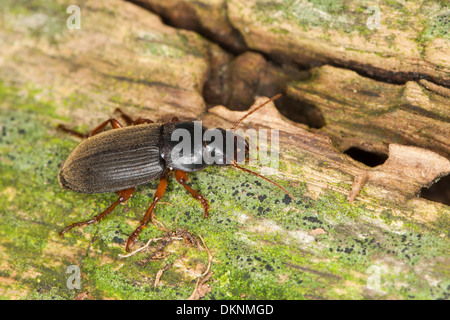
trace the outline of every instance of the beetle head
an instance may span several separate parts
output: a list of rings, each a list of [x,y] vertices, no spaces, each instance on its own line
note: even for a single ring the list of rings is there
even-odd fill
[[[231,165],[233,162],[244,163],[249,160],[249,144],[246,139],[230,130],[225,130],[221,128],[211,129],[208,136],[205,140],[206,152],[209,164],[215,164],[221,166]]]

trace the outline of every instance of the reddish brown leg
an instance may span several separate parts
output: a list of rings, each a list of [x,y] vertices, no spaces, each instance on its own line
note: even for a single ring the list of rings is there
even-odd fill
[[[192,188],[186,183],[189,179],[186,172],[181,171],[179,170],[175,170],[174,174],[177,181],[184,186],[187,191],[196,199],[200,201],[202,206],[204,210],[204,214],[205,218],[209,218],[208,212],[209,208],[209,204],[207,200],[197,191]]]
[[[57,127],[58,130],[64,131],[64,132],[80,138],[83,139],[84,139],[88,137],[88,135],[84,134],[74,130],[67,128],[65,125],[59,124]]]
[[[171,121],[172,122],[179,122],[179,121],[178,117],[174,116]]]
[[[112,119],[112,118],[105,121],[95,128],[88,134],[84,134],[74,130],[70,129],[63,125],[62,124],[58,125],[57,129],[59,129],[67,133],[84,139],[95,135],[99,133],[106,125],[111,124],[114,130],[115,129],[121,128],[123,126],[115,119]]]
[[[117,108],[113,111],[116,112],[118,112],[122,118],[129,126],[133,124],[133,119],[125,113],[119,108]]]
[[[146,118],[141,118],[139,117],[138,119],[134,120],[128,115],[121,110],[120,108],[116,108],[115,111],[116,112],[120,113],[120,115],[125,121],[129,126],[134,125],[145,123],[153,123],[155,122],[151,120]]]
[[[97,127],[91,131],[88,135],[88,138],[97,134],[109,123],[110,123],[114,130],[122,127],[122,125],[115,119],[112,118],[105,121]]]
[[[127,189],[119,191],[116,193],[120,196],[119,197],[112,205],[103,212],[91,219],[86,221],[74,223],[68,226],[58,234],[62,237],[63,237],[64,233],[74,228],[75,227],[79,227],[92,224],[98,222],[109,214],[119,203],[123,203],[125,202],[131,197],[135,190],[134,188],[129,188],[131,189]]]
[[[139,118],[133,121],[133,125],[136,125],[144,123],[153,123],[155,122],[151,120],[146,118]]]
[[[130,251],[130,247],[135,241],[138,237],[142,230],[147,224],[149,221],[154,219],[154,215],[153,211],[156,204],[163,196],[165,192],[167,185],[167,177],[160,178],[160,182],[155,193],[153,201],[147,210],[144,216],[139,225],[129,237],[126,244],[126,251]]]

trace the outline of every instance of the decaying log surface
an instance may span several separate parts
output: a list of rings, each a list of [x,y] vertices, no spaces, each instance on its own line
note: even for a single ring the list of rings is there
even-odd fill
[[[310,191],[315,190],[317,196],[325,189],[329,188],[345,194],[347,190],[330,186],[330,182],[337,181],[352,184],[352,179],[358,180],[362,179],[361,184],[352,186],[349,196],[353,200],[363,185],[372,185],[366,189],[367,197],[361,197],[360,200],[370,202],[375,199],[383,200],[388,206],[377,203],[377,208],[381,210],[392,206],[392,204],[405,205],[404,209],[410,206],[409,201],[414,198],[422,187],[430,184],[439,178],[450,173],[450,161],[446,158],[428,150],[411,146],[400,145],[393,143],[389,145],[389,158],[384,164],[372,169],[359,164],[337,150],[327,136],[306,131],[283,120],[276,108],[272,105],[259,112],[258,116],[249,121],[253,122],[249,127],[267,127],[270,123],[270,128],[279,130],[282,135],[280,141],[285,150],[280,151],[281,156],[286,153],[290,153],[284,161],[294,161],[294,165],[300,169],[302,175],[295,176],[287,175],[286,178],[303,181],[309,186]],[[423,222],[435,222],[439,215],[438,211],[433,210],[434,205],[430,206],[418,205],[415,211],[416,218]],[[236,122],[244,113],[231,112],[223,107],[216,107],[209,111],[223,119],[230,119]],[[213,125],[217,121],[204,121]],[[298,162],[294,159],[303,159]],[[227,128],[226,124],[220,125]]]
[[[322,299],[448,299],[450,207],[418,197],[421,189],[450,174],[449,121],[449,40],[445,27],[449,9],[439,1],[394,3],[374,2],[382,14],[380,29],[367,29],[368,5],[348,0],[345,9],[333,2],[281,1],[147,1],[80,1],[81,29],[67,29],[67,2],[35,1],[28,3],[10,1],[1,9],[0,36],[3,42],[0,61],[0,297],[7,299]],[[190,184],[211,202],[211,219],[204,220],[200,204],[171,178],[166,195],[155,211],[159,223],[146,227],[132,253],[125,255],[124,242],[140,221],[157,186],[157,180],[139,188],[132,198],[101,223],[70,232],[63,240],[57,234],[65,225],[94,216],[116,200],[116,194],[84,195],[61,189],[56,178],[60,165],[79,142],[55,130],[60,123],[86,132],[111,116],[117,106],[130,114],[164,122],[174,117],[201,121],[208,127],[229,128],[250,109],[281,91],[284,97],[244,119],[241,129],[276,129],[279,133],[280,162],[277,171],[265,164],[249,167],[289,189],[294,199],[263,180],[230,168],[211,167],[190,175]],[[353,147],[387,156],[385,163],[372,167],[362,164],[343,152]],[[73,275],[80,274],[78,285]]]
[[[219,43],[238,52],[245,48],[275,56],[282,61],[290,60],[300,65],[309,67],[319,64],[330,64],[343,67],[363,73],[372,77],[397,82],[425,78],[446,86],[450,86],[449,70],[450,58],[448,54],[441,54],[450,50],[448,38],[448,6],[438,1],[391,2],[381,1],[373,1],[368,4],[357,0],[346,1],[344,6],[340,2],[326,1],[316,3],[304,0],[273,1],[219,0],[181,1],[133,0],[132,1],[161,14],[167,21],[181,27],[197,31],[217,38]],[[191,13],[186,17],[182,12]]]
[[[327,66],[312,70],[312,80],[291,84],[287,93],[300,100],[303,100],[319,108],[324,117],[326,124],[321,131],[331,138],[342,151],[355,147],[374,152],[387,153],[389,144],[394,143],[417,146],[432,150],[448,158],[450,157],[450,124],[449,103],[448,98],[426,88],[414,81],[409,81],[402,85],[396,85],[377,81],[360,76],[353,71]]]
[[[176,114],[182,114],[187,118],[195,119],[206,109],[200,92],[208,66],[207,61],[209,45],[195,34],[178,30],[165,26],[159,18],[131,5],[121,6],[115,17],[108,17],[116,10],[108,12],[104,4],[93,1],[86,1],[83,5],[84,13],[81,18],[82,24],[81,29],[67,29],[66,24],[66,5],[62,2],[52,4],[42,4],[39,12],[31,13],[32,9],[26,9],[26,15],[14,14],[14,4],[10,11],[4,8],[2,38],[7,46],[3,53],[3,79],[12,79],[23,84],[31,81],[53,90],[49,94],[55,94],[58,104],[70,99],[91,105],[89,110],[79,109],[75,112],[67,110],[63,115],[79,121],[86,118],[86,112],[95,118],[92,123],[103,121],[105,109],[110,112],[117,106],[135,106],[152,114],[155,119],[167,119]],[[18,36],[29,37],[31,30],[35,30],[36,37],[18,42]],[[8,28],[13,28],[16,32],[8,32]]]

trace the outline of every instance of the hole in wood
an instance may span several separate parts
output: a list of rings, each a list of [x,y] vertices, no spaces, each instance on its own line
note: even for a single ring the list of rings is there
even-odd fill
[[[450,174],[441,178],[436,182],[429,187],[425,187],[420,190],[420,197],[429,200],[436,202],[442,203],[446,205],[450,206]]]
[[[315,106],[306,102],[295,100],[285,95],[284,95],[275,101],[274,102],[277,109],[283,116],[294,122],[305,124],[311,128],[319,129],[326,125],[325,120],[320,110]],[[217,98],[210,95],[209,90],[204,90],[204,98],[208,105],[213,106],[219,104],[223,104],[229,109],[235,111],[246,111],[251,107],[254,102],[254,97],[251,93],[243,95],[236,95],[232,97],[228,103],[224,103],[225,98],[221,97]],[[267,95],[269,97],[279,93],[274,91]]]
[[[302,101],[295,100],[285,95],[275,101],[275,104],[280,113],[287,118],[293,121],[300,123],[305,124],[312,128],[322,128],[325,124],[325,120],[320,110],[315,106],[306,102]]]
[[[364,164],[368,166],[373,167],[383,164],[388,158],[388,155],[384,153],[373,152],[364,150],[358,147],[350,147],[349,149],[344,152],[346,154],[355,160]]]

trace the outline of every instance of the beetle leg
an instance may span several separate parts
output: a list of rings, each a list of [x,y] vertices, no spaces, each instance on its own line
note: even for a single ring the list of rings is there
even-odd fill
[[[59,124],[57,127],[58,131],[59,130],[65,131],[64,132],[80,138],[83,139],[87,138],[87,135],[71,129],[67,128],[65,125]]]
[[[127,114],[120,109],[121,108],[116,108],[115,111],[116,112],[120,113],[120,115],[125,121],[129,126],[134,125],[145,123],[153,123],[155,122],[151,120],[146,118],[141,118],[139,117],[138,119],[134,120]]]
[[[179,118],[175,116],[174,116],[171,121],[172,122],[179,122]]]
[[[196,199],[200,201],[202,206],[204,210],[204,214],[205,218],[209,218],[208,212],[209,208],[209,204],[206,198],[203,197],[199,192],[195,190],[186,183],[189,179],[186,172],[178,170],[175,170],[174,174],[177,181],[178,182],[183,185],[186,190]]]
[[[129,188],[131,189],[127,189],[119,191],[116,193],[120,196],[119,197],[111,206],[101,213],[93,218],[89,220],[81,222],[74,223],[68,226],[58,234],[63,238],[63,234],[72,229],[75,227],[79,227],[92,224],[98,222],[109,214],[119,203],[123,203],[125,202],[131,197],[135,190],[134,188]]]
[[[109,123],[110,123],[114,130],[122,127],[122,125],[116,119],[110,118],[102,123],[97,127],[90,132],[87,137],[89,137],[93,136],[97,134]]]
[[[153,123],[155,122],[151,120],[146,118],[139,118],[135,120],[134,120],[132,124],[132,125],[136,125],[144,123]]]
[[[94,129],[88,134],[84,134],[74,130],[70,129],[65,126],[61,124],[58,125],[57,128],[67,133],[84,139],[95,135],[99,133],[104,127],[110,123],[114,130],[122,127],[122,125],[115,119],[112,118],[105,121],[98,126]]]
[[[123,112],[120,108],[116,108],[114,111],[114,112],[118,112],[122,118],[127,124],[127,125],[131,125],[133,124],[133,120],[130,116]]]
[[[155,193],[153,201],[147,210],[144,216],[139,225],[133,232],[129,237],[126,244],[126,251],[130,251],[130,245],[132,245],[138,237],[142,230],[147,224],[149,221],[154,219],[154,215],[153,211],[156,204],[163,196],[165,192],[167,185],[167,177],[165,176],[160,179],[160,182]]]

